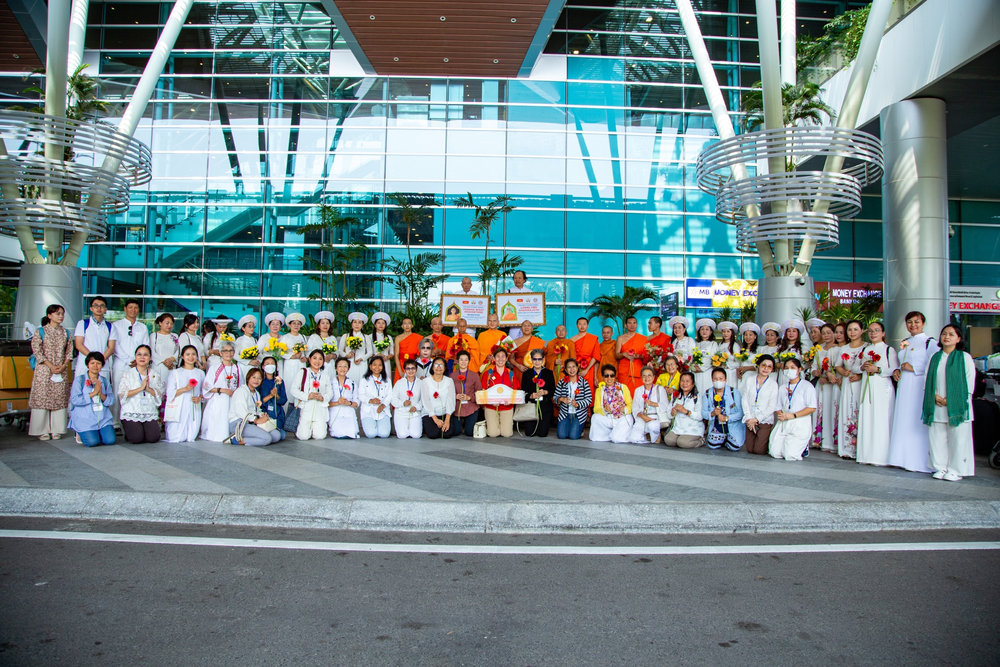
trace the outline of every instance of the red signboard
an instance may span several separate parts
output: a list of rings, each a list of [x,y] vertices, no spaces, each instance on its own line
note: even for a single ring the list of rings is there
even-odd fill
[[[882,300],[883,283],[839,282],[821,282],[817,281],[813,286],[818,293],[820,290],[829,291],[831,303],[852,304],[863,298],[871,296]]]

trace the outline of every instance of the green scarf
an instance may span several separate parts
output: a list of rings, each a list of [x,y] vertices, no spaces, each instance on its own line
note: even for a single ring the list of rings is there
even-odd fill
[[[966,375],[965,354],[959,350],[953,350],[948,357],[945,373],[948,420],[950,425],[954,427],[959,425],[968,419],[968,398],[969,392]],[[933,355],[928,365],[925,378],[925,390],[922,414],[922,420],[927,425],[931,425],[934,420],[937,372],[943,353],[940,351]]]

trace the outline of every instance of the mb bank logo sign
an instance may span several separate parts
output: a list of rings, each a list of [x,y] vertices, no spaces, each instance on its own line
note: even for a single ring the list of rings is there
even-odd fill
[[[757,296],[757,281],[736,279],[726,280],[704,279],[686,279],[686,307],[693,308],[720,308],[725,307],[738,308],[749,303],[755,303]]]

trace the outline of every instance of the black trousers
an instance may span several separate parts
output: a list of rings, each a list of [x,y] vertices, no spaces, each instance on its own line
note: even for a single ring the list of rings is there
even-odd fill
[[[478,412],[465,417],[460,417],[452,416],[452,435],[457,436],[464,433],[467,437],[473,437],[475,424],[479,421]]]
[[[519,423],[520,431],[523,435],[531,437],[547,437],[553,420],[551,405],[548,410],[543,403],[542,410],[542,416],[541,420],[526,421]]]
[[[161,435],[159,422],[155,420],[142,422],[138,422],[121,420],[125,440],[131,444],[154,443],[159,441]]]
[[[449,425],[449,429],[442,433],[442,429],[438,427],[430,416],[423,416],[423,435],[431,439],[444,437],[445,439],[449,439],[453,435],[451,423]]]

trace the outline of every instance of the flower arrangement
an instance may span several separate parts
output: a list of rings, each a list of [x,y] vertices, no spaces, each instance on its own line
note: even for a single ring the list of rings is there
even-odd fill
[[[364,342],[363,338],[359,336],[349,336],[345,342],[348,349],[355,351],[359,349],[363,346]]]
[[[296,353],[300,354],[306,352],[306,344],[301,342],[293,344],[292,350],[293,354]]]
[[[666,359],[673,354],[673,347],[669,342],[664,346],[646,345],[643,357],[643,362],[653,368],[657,376],[665,370]]]
[[[797,358],[795,352],[786,351],[788,352],[784,352],[777,354],[779,363],[783,365],[787,361]]]
[[[830,371],[830,362],[829,358],[824,358],[821,365],[821,372],[825,374]]]
[[[326,343],[322,345],[322,351],[325,356],[330,355],[334,355],[337,351],[337,347],[335,343]]]
[[[219,335],[219,340],[222,341],[235,342],[235,337],[231,334],[227,333],[223,333]]]
[[[763,355],[764,354],[755,354],[752,360],[752,364],[756,367],[759,366],[760,361]]]
[[[690,364],[693,366],[701,366],[703,362],[704,355],[701,349],[696,348],[692,350]]]
[[[373,345],[377,353],[382,354],[386,352],[391,344],[390,340],[383,339],[383,340],[374,341]]]
[[[265,348],[265,352],[282,354],[287,351],[287,344],[276,338],[271,337],[269,340]]]
[[[821,351],[821,347],[819,345],[815,345],[811,347],[804,353],[803,358],[804,363],[811,364],[813,361]]]
[[[749,360],[750,356],[749,351],[741,351],[733,355],[735,359],[739,362],[745,362]]]
[[[248,361],[253,360],[257,358],[259,353],[257,346],[251,346],[244,349],[240,354],[240,359]]]
[[[498,349],[504,349],[509,355],[516,347],[515,341],[508,336],[501,340],[494,348],[494,352]]]
[[[712,355],[711,360],[711,365],[714,367],[725,367],[729,356],[728,353],[720,351]]]

